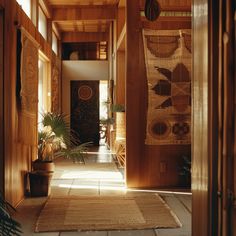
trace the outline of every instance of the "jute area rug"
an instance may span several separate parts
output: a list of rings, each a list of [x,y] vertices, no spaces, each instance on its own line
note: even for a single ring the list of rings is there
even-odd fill
[[[119,196],[82,196],[54,197],[49,199],[46,203],[37,221],[35,231],[38,232],[61,231],[69,231],[76,230],[80,231],[87,230],[120,230],[137,229],[160,228],[174,228],[182,226],[178,219],[172,211],[158,195],[154,194],[155,195]]]

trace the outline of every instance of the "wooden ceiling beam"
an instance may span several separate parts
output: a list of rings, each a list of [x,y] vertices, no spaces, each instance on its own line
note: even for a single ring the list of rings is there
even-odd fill
[[[90,6],[92,7],[76,8],[70,8],[72,7],[64,8],[53,8],[52,11],[52,20],[55,21],[65,21],[84,20],[114,20],[116,17],[116,8],[114,7],[97,7],[99,6],[94,7]]]
[[[54,32],[59,40],[61,40],[61,34],[58,28],[58,26],[56,22],[53,22],[52,25],[53,32]]]
[[[171,1],[163,0],[158,0],[159,3],[162,11],[191,11],[191,0],[175,0]],[[145,0],[139,0],[140,2],[140,6],[141,10],[144,10],[145,4]]]
[[[62,42],[81,42],[93,42],[108,41],[108,33],[104,33],[98,32],[100,33],[86,32],[65,32],[61,34]]]
[[[39,4],[41,7],[44,13],[46,14],[47,18],[51,18],[52,17],[52,13],[51,8],[49,5],[47,0],[39,0]]]

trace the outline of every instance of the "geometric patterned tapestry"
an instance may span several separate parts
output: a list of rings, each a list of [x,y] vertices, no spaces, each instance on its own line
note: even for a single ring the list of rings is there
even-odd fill
[[[143,29],[143,35],[145,59],[148,87],[148,108],[147,117],[146,138],[145,143],[149,145],[191,144],[191,30],[149,30]]]

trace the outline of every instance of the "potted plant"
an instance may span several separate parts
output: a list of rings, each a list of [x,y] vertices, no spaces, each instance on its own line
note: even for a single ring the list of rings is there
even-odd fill
[[[10,211],[15,211],[15,209],[6,201],[4,199],[1,192],[0,193],[0,235],[5,236],[20,236],[22,232],[20,223],[19,223],[11,217]]]
[[[84,157],[88,150],[88,147],[92,145],[92,142],[85,142],[87,143],[83,143],[77,146],[71,145],[67,147],[57,151],[54,156],[57,157],[63,157],[67,159],[71,159],[73,162],[74,163],[85,163],[84,158]]]
[[[29,173],[30,183],[30,188],[31,196],[48,196],[50,193],[50,182],[52,178],[54,170],[54,166],[53,159],[56,157],[62,156],[66,158],[70,158],[75,159],[84,155],[85,147],[89,145],[89,143],[82,144],[78,144],[78,142],[70,133],[69,125],[65,120],[65,115],[61,114],[53,113],[48,112],[48,113],[43,114],[42,124],[42,128],[38,133],[38,159],[33,162],[33,171]]]
[[[65,120],[65,116],[66,115],[48,112],[42,115],[42,127],[40,131],[38,133],[38,158],[37,160],[33,162],[33,169],[36,170],[54,171],[54,165],[53,161],[54,157],[54,153],[58,150],[65,148],[73,141],[71,137],[70,136],[69,126]]]
[[[186,187],[191,187],[191,157],[183,155],[182,157],[182,161],[181,165],[179,169],[180,183],[181,186]]]

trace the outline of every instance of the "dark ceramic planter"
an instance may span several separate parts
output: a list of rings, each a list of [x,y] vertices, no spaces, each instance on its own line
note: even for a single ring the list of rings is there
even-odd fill
[[[44,171],[34,171],[29,173],[30,187],[30,192],[32,197],[36,197],[49,196],[50,194],[50,184],[53,174],[53,172],[49,171],[50,172]]]

